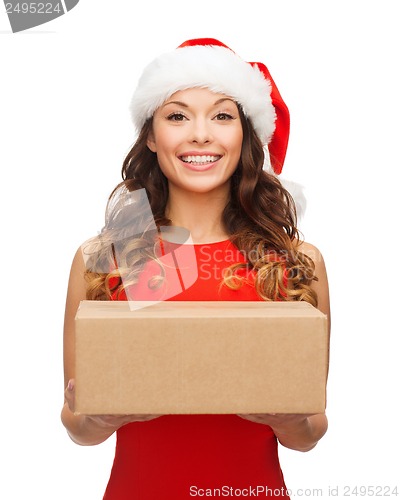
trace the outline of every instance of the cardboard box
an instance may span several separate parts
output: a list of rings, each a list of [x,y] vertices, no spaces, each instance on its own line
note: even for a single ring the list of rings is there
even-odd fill
[[[324,411],[326,402],[326,382],[328,366],[328,346],[327,317],[318,310],[305,302],[164,302],[134,311],[130,310],[127,302],[82,301],[76,316],[76,412],[84,414],[190,414],[285,413],[315,413]]]

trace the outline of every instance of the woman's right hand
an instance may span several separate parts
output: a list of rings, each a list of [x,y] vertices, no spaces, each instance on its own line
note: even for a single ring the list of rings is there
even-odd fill
[[[101,415],[91,416],[79,414],[75,415],[75,384],[74,380],[75,352],[75,317],[81,301],[86,299],[87,285],[85,278],[86,268],[82,249],[78,248],[71,267],[66,304],[64,326],[64,360],[65,400],[61,415],[62,422],[72,440],[80,445],[94,445],[103,442],[122,426],[131,422],[142,422],[153,419],[160,415]]]
[[[79,419],[79,427],[73,425],[74,429],[68,429],[69,425],[66,425],[70,436],[72,440],[79,444],[98,444],[104,441],[123,425],[134,422],[142,422],[154,419],[161,415],[149,414],[145,415],[141,414],[134,415],[79,415],[75,417]],[[65,390],[65,399],[69,412],[69,418],[74,417],[75,397],[75,380],[70,379]]]

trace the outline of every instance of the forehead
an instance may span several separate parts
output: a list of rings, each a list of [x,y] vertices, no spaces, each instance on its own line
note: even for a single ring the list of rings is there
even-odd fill
[[[221,93],[214,92],[207,88],[191,88],[177,91],[167,98],[163,105],[164,106],[170,103],[178,103],[185,104],[189,106],[216,106],[223,103],[229,106],[230,105],[237,107],[236,102],[231,97]]]

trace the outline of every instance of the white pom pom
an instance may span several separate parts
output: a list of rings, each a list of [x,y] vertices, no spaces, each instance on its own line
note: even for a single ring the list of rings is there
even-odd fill
[[[295,203],[296,208],[297,218],[300,219],[304,216],[306,210],[307,202],[304,192],[304,186],[298,183],[293,181],[287,180],[276,174],[271,167],[268,149],[264,147],[265,151],[265,159],[263,168],[265,171],[279,179],[284,188],[290,193]]]
[[[278,178],[283,186],[291,195],[295,203],[297,215],[298,219],[301,219],[304,215],[306,210],[307,202],[304,192],[304,186],[300,184],[293,181],[287,180],[282,178]]]

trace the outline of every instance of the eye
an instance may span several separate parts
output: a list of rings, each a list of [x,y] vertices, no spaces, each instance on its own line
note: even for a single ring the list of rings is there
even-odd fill
[[[228,113],[224,112],[220,112],[222,113],[218,113],[215,117],[216,120],[221,121],[225,121],[234,119],[234,117]]]
[[[184,121],[186,118],[183,114],[178,112],[175,112],[168,115],[167,119],[170,121],[174,121],[179,122]]]

